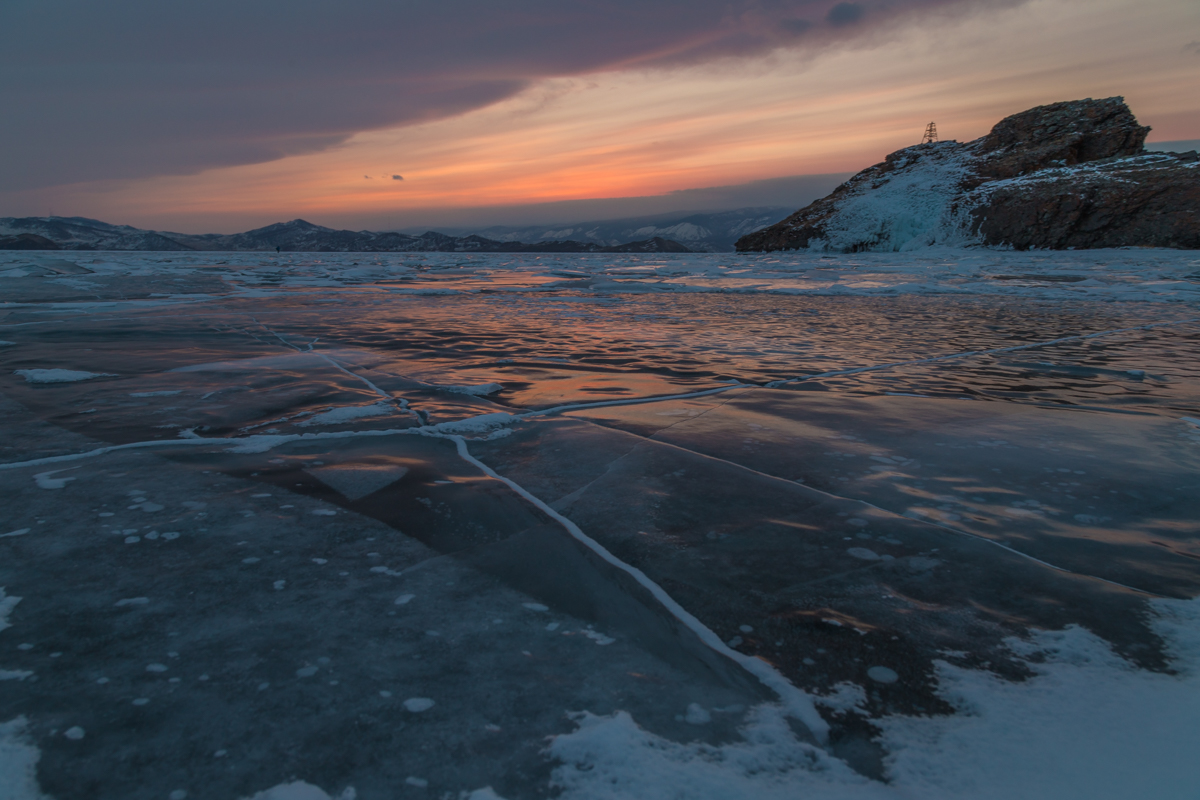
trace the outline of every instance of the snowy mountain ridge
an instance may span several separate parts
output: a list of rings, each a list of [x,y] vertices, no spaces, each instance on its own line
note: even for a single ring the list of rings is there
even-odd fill
[[[393,252],[689,252],[689,247],[657,235],[649,235],[638,241],[605,242],[546,239],[531,243],[490,239],[476,235],[453,236],[431,231],[416,236],[397,232],[350,231],[327,228],[298,219],[232,235],[212,234],[197,235],[143,230],[124,225],[116,225],[81,217],[30,217],[26,218],[0,218],[0,249],[46,250],[218,251]]]
[[[737,238],[770,225],[787,215],[789,208],[778,206],[740,208],[716,212],[679,213],[598,221],[589,221],[553,226],[497,226],[474,231],[480,235],[494,240],[533,242],[561,239],[572,239],[609,246],[629,241],[659,237],[683,243],[693,252],[732,252]]]

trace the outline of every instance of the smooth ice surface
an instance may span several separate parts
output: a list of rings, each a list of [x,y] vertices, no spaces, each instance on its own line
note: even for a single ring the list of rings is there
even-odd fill
[[[0,255],[0,420],[0,760],[27,798],[247,798],[290,800],[388,796],[564,797],[1186,797],[1194,785],[1200,577],[1200,262],[1194,253],[1138,250],[1068,253],[926,250],[920,254],[600,255],[85,253],[77,275],[39,269],[45,253]],[[67,373],[90,380],[28,380]]]

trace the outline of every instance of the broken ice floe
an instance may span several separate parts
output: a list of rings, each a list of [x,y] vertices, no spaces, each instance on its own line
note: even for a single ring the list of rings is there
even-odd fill
[[[23,376],[28,383],[65,383],[83,381],[101,377],[117,377],[110,373],[98,373],[61,369],[20,369],[13,373]]]

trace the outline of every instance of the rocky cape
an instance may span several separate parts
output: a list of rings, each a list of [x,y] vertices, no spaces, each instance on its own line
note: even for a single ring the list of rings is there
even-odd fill
[[[452,236],[430,231],[415,237],[404,233],[338,230],[315,225],[299,219],[232,235],[212,234],[196,235],[142,230],[129,226],[120,226],[80,217],[31,217],[27,218],[0,218],[0,250],[123,250],[146,251],[262,251],[315,252],[570,252],[646,253],[690,252],[689,248],[675,241],[658,236],[620,244],[605,244],[567,240],[550,240],[531,243],[495,240],[477,236]]]
[[[1200,248],[1200,161],[1195,153],[1148,152],[1143,148],[1149,128],[1140,125],[1120,96],[1101,100],[1088,99],[1037,107],[1002,120],[985,137],[966,143],[947,141],[917,145],[892,153],[884,161],[861,172],[830,194],[774,225],[738,239],[738,252],[802,249],[842,252],[911,250],[935,245],[1008,247],[1020,250],[1125,247]]]

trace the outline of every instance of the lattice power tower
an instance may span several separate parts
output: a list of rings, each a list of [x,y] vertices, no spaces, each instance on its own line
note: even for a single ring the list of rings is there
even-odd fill
[[[927,126],[922,140],[921,144],[934,143],[939,142],[936,123],[931,121]]]

